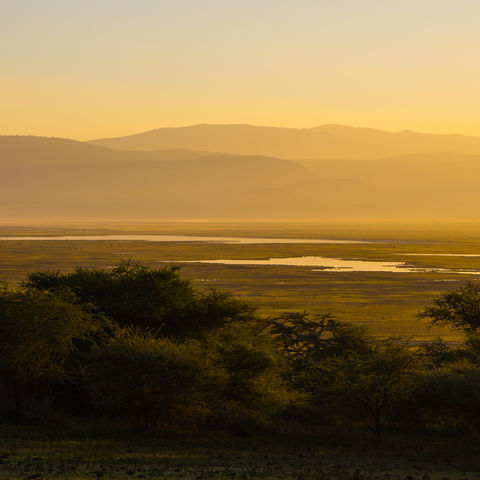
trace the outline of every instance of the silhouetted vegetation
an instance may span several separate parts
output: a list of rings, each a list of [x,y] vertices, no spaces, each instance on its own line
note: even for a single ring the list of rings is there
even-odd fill
[[[465,283],[456,291],[447,293],[434,300],[433,306],[427,307],[419,313],[419,318],[426,318],[431,320],[432,325],[440,325],[462,330],[468,333],[477,331],[480,327],[480,286],[470,281]]]
[[[69,274],[43,271],[31,273],[18,289],[0,289],[0,363],[1,401],[4,420],[43,423],[65,421],[69,418],[101,419],[114,425],[133,426],[147,430],[164,429],[216,428],[244,434],[256,428],[272,428],[284,424],[371,429],[379,439],[386,429],[434,430],[452,429],[477,431],[480,427],[480,339],[477,333],[480,307],[480,287],[472,283],[463,284],[457,291],[445,294],[419,314],[422,318],[465,330],[465,340],[459,344],[448,344],[440,339],[422,344],[399,338],[376,339],[365,328],[340,322],[329,315],[313,318],[306,313],[289,313],[273,318],[264,318],[248,303],[216,289],[201,293],[172,266],[155,269],[128,260],[108,269],[80,268]]]
[[[200,347],[195,343],[181,343],[165,338],[158,338],[149,331],[142,331],[136,328],[129,327],[117,330],[103,345],[96,346],[86,355],[87,378],[86,384],[90,400],[99,413],[115,417],[123,417],[141,420],[147,430],[157,425],[176,422],[180,418],[185,419],[188,415],[200,413],[203,405],[202,390],[208,389],[208,380],[215,375],[209,373],[209,361],[202,358]]]
[[[132,261],[125,261],[110,269],[95,269],[79,268],[69,274],[45,271],[30,273],[23,285],[25,289],[36,289],[54,292],[60,289],[67,289],[73,292],[80,302],[93,304],[97,310],[121,326],[133,326],[161,331],[162,336],[187,337],[197,336],[212,329],[218,328],[229,321],[250,321],[254,316],[255,309],[247,303],[215,290],[204,292],[196,291],[188,280],[182,279],[178,273],[179,267],[171,266],[159,269],[152,269]]]

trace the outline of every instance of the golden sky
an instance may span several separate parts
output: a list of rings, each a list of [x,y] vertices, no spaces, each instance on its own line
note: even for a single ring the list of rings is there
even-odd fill
[[[302,128],[334,123],[394,130],[411,129],[436,133],[460,133],[480,135],[480,66],[478,50],[480,43],[480,2],[476,0],[90,0],[0,0],[0,134],[28,134],[86,139],[129,134],[164,126],[177,126],[199,123],[245,123]]]

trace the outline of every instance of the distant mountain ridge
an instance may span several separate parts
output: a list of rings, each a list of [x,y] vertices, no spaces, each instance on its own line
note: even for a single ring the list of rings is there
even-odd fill
[[[328,214],[332,203],[344,209],[350,208],[352,194],[363,199],[358,205],[377,197],[377,189],[363,182],[345,180],[341,181],[322,178],[307,168],[293,161],[265,156],[245,156],[174,150],[154,152],[142,151],[120,151],[86,143],[66,139],[35,137],[0,137],[0,218],[25,217],[62,218],[66,217],[131,219],[137,218],[276,218]]]
[[[306,158],[324,158],[361,160],[403,155],[443,152],[467,155],[480,155],[480,137],[451,134],[447,135],[420,133],[408,130],[397,132],[390,132],[368,128],[361,128],[338,125],[327,125],[306,129],[302,129],[256,126],[242,124],[230,125],[218,125],[200,124],[183,127],[166,127],[123,137],[98,139],[93,140],[89,143],[121,150],[151,150],[178,149],[201,150],[246,155],[264,155],[291,159]]]
[[[366,160],[321,158],[292,160],[263,155],[245,155],[176,149],[153,151],[118,150],[90,143],[66,139],[25,136],[0,136],[0,218],[91,218],[128,220],[133,219],[211,219],[400,218],[477,218],[480,201],[480,155],[464,155],[448,153],[407,154]]]
[[[203,157],[221,155],[220,153],[180,149],[169,149],[158,151],[121,151],[101,146],[75,140],[53,137],[21,136],[0,136],[0,164],[5,165],[9,162],[35,161],[42,164],[88,162],[150,162],[165,161],[192,160]]]

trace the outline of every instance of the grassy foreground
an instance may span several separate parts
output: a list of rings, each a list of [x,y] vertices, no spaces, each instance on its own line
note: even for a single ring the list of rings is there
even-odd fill
[[[356,432],[331,435],[326,434],[295,436],[265,434],[242,437],[213,433],[200,437],[193,434],[159,434],[147,437],[133,434],[102,434],[79,430],[72,431],[50,430],[42,427],[30,428],[1,426],[0,443],[0,478],[12,480],[23,479],[58,479],[85,480],[101,478],[112,479],[140,478],[161,479],[182,478],[186,480],[217,479],[244,479],[248,478],[298,480],[316,479],[323,480],[398,479],[447,480],[480,478],[479,446],[474,438],[454,438],[450,436],[406,437],[398,436],[387,438],[377,445],[368,434]]]

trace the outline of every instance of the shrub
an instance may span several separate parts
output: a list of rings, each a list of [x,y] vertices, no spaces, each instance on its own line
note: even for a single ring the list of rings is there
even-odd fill
[[[68,292],[49,292],[32,289],[8,290],[4,287],[0,292],[0,379],[4,389],[10,393],[13,403],[17,422],[28,412],[29,404],[37,394],[54,395],[54,388],[50,384],[72,380],[72,371],[69,367],[68,362],[81,345],[92,343],[105,324],[102,318],[94,315],[83,306],[76,303],[76,299]]]
[[[479,430],[480,426],[480,414],[478,407],[480,400],[480,370],[477,366],[465,361],[460,361],[432,371],[425,372],[412,392],[407,402],[402,406],[404,411],[408,413],[417,425],[429,428],[439,429],[450,428]]]
[[[274,348],[269,335],[260,335],[259,331],[239,323],[229,325],[212,333],[206,340],[205,347],[211,355],[215,366],[222,371],[222,383],[219,387],[216,411],[218,420],[229,423],[250,419],[265,420],[279,412],[294,400],[296,396],[289,388],[281,376],[283,366],[283,360]]]
[[[360,353],[351,351],[342,356],[332,356],[319,363],[315,363],[309,371],[310,391],[320,405],[325,405],[348,420],[365,420],[371,424],[377,437],[381,437],[384,421],[389,413],[393,411],[396,404],[406,398],[412,388],[418,372],[418,356],[405,345],[396,340],[391,339],[382,341],[372,341],[368,353]]]
[[[129,417],[136,422],[142,422],[145,428],[149,429],[162,424],[173,425],[202,416],[206,411],[206,393],[209,376],[214,377],[209,370],[208,360],[204,360],[198,344],[194,342],[181,343],[165,338],[157,338],[149,331],[142,331],[136,328],[126,328],[118,330],[106,344],[96,347],[87,355],[88,373],[87,387],[93,404],[103,412],[115,417]]]

